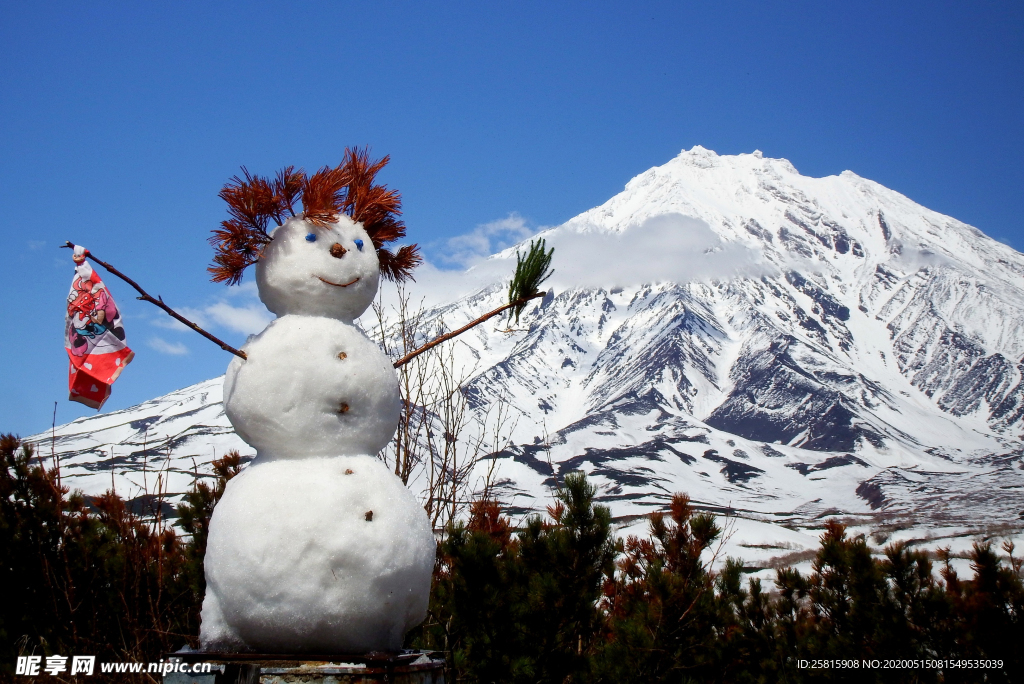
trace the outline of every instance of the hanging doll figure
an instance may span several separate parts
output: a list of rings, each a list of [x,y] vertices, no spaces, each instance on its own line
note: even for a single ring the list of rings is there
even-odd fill
[[[70,360],[69,375],[69,399],[99,409],[110,395],[110,387],[134,356],[134,352],[126,346],[126,338],[119,311],[104,283],[86,260],[87,250],[78,245],[74,250],[75,273],[67,300],[65,346]]]

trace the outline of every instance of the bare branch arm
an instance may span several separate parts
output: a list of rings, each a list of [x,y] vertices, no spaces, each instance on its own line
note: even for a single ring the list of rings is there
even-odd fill
[[[132,286],[140,295],[137,299],[149,302],[157,306],[174,318],[219,346],[224,350],[234,354],[243,359],[247,358],[245,353],[231,346],[204,330],[198,325],[182,316],[165,304],[159,295],[155,298],[147,293],[134,281],[109,264],[99,259],[87,252],[85,256],[104,267],[108,271]],[[74,249],[76,245],[68,241],[61,247]]]
[[[543,297],[547,292],[537,292],[530,296],[521,298],[500,307],[458,329],[445,334],[435,339],[394,362],[394,367],[398,368],[422,353],[468,330],[513,307],[521,305],[535,298]]]

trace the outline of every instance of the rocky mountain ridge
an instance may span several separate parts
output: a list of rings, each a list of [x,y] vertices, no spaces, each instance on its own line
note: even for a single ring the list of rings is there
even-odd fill
[[[802,177],[788,161],[755,154],[725,157],[698,147],[638,176],[611,200],[541,235],[557,250],[552,292],[525,312],[514,332],[488,324],[460,336],[454,350],[460,365],[473,370],[465,388],[472,410],[481,416],[497,401],[508,401],[518,417],[505,448],[487,456],[480,469],[496,460],[500,497],[513,512],[542,511],[562,474],[586,470],[617,518],[626,521],[664,504],[674,491],[686,491],[705,508],[734,511],[746,519],[805,528],[834,513],[868,521],[901,515],[920,525],[969,527],[983,520],[1015,526],[1024,512],[1024,256],[977,230],[850,172],[824,178]],[[150,474],[162,468],[176,492],[228,447],[252,452],[232,434],[220,404],[218,378],[135,407],[58,427],[52,448],[60,455],[68,480],[95,494],[112,483],[138,488],[143,464]],[[479,291],[425,312],[425,322],[454,328],[501,304],[506,288],[498,276]],[[508,274],[514,264],[515,248],[496,255],[476,269]]]

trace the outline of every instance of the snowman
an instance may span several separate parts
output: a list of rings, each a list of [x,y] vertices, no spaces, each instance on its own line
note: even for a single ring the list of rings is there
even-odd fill
[[[221,192],[232,216],[215,234],[214,281],[239,282],[242,270],[254,263],[260,300],[278,317],[242,347],[243,356],[232,361],[224,380],[224,410],[238,435],[257,450],[253,462],[228,484],[211,520],[205,566],[207,589],[202,611],[200,639],[203,651],[253,651],[265,653],[354,653],[401,649],[405,633],[425,619],[436,544],[425,511],[404,484],[375,457],[394,435],[401,412],[397,376],[388,357],[353,324],[374,299],[380,276],[403,280],[419,261],[414,245],[392,253],[382,245],[405,235],[398,218],[399,195],[372,182],[388,158],[372,163],[365,151],[347,151],[344,163],[309,176],[288,168],[272,180],[248,175],[234,179]]]

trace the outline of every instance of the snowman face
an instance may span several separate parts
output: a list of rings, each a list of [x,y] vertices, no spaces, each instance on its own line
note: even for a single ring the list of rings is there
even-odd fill
[[[377,291],[379,278],[379,264],[374,246],[363,228],[345,215],[328,228],[316,227],[299,218],[293,218],[273,231],[272,240],[265,248],[262,257],[256,266],[256,278],[260,298],[270,311],[279,316],[291,314],[329,317],[350,322],[362,314],[371,303]]]

